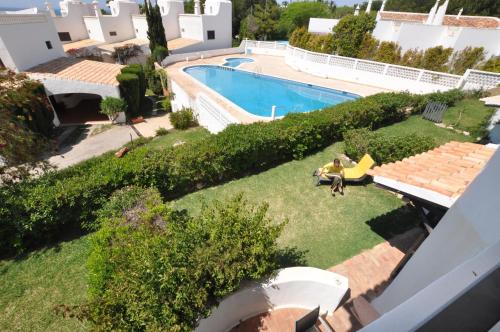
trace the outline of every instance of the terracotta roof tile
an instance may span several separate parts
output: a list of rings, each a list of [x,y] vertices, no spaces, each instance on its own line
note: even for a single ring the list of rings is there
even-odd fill
[[[495,17],[477,16],[462,16],[458,18],[454,15],[446,15],[443,21],[443,25],[452,26],[463,27],[484,28],[495,29],[500,28],[500,19]],[[410,22],[416,22],[423,23],[427,20],[428,14],[419,13],[399,12],[380,12],[381,18],[384,20],[405,21]]]
[[[40,75],[56,77],[64,79],[94,83],[105,84],[117,86],[119,84],[115,77],[121,72],[122,65],[101,62],[81,59],[69,58],[64,57],[56,59],[29,69],[27,72]]]
[[[407,158],[397,162],[376,167],[368,173],[373,176],[378,176],[390,179],[436,192],[451,198],[455,198],[461,195],[470,182],[475,178],[494,153],[494,149],[486,146],[467,142],[465,143],[453,141],[427,152]]]

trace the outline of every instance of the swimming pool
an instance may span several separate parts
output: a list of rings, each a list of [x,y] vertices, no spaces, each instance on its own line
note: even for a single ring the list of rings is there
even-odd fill
[[[247,63],[254,62],[254,60],[249,58],[225,58],[226,62],[222,65],[225,66],[231,67],[235,68],[244,63]]]
[[[273,105],[277,106],[276,116],[282,116],[292,112],[307,112],[359,98],[359,96],[351,93],[273,77],[265,75],[252,73],[236,69],[212,65],[198,65],[185,68],[185,72],[197,80],[220,94],[251,114],[264,117],[270,117]]]

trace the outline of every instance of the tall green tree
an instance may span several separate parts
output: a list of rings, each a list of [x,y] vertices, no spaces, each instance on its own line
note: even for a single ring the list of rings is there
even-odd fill
[[[356,57],[358,54],[366,34],[371,33],[375,27],[375,20],[373,16],[362,13],[358,16],[352,15],[348,15],[342,18],[333,30],[333,48],[336,53],[342,56]]]
[[[150,0],[145,0],[144,5],[145,9],[144,9],[148,26],[148,31],[149,47],[152,53],[154,52],[155,48],[159,46],[167,48],[168,52],[167,40],[166,39],[165,32],[162,21],[161,13],[158,4],[152,5]]]
[[[485,58],[485,53],[483,47],[467,47],[460,51],[455,52],[452,58],[450,68],[452,73],[456,74],[461,75],[465,73],[467,69],[475,68],[475,66]]]
[[[327,18],[332,17],[332,10],[328,4],[321,2],[295,2],[288,5],[282,12],[279,22],[279,28],[282,34],[289,36],[297,28],[307,26],[310,18]]]
[[[258,4],[254,7],[252,12],[242,21],[240,29],[240,38],[249,38],[263,40],[267,40],[278,36],[278,22],[280,15],[280,11],[275,1],[269,1],[267,5],[263,6]]]

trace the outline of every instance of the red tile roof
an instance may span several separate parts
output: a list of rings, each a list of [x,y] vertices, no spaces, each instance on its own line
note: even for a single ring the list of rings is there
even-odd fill
[[[452,199],[458,198],[464,191],[469,184],[479,173],[495,152],[494,148],[478,144],[470,143],[465,143],[452,141],[430,151],[395,162],[376,167],[368,173],[375,177],[381,177],[395,181],[404,184],[429,190],[433,192],[438,193]]]
[[[500,28],[500,19],[495,17],[477,16],[462,16],[458,18],[454,15],[445,15],[443,22],[443,25],[452,26],[462,27],[485,28],[495,29]],[[428,14],[419,13],[399,12],[380,12],[381,18],[383,20],[405,21],[410,22],[416,22],[423,23],[427,20]]]

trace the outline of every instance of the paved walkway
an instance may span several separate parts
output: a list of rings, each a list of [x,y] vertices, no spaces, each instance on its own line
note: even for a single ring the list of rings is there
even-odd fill
[[[91,129],[86,132],[81,140],[74,145],[61,147],[58,155],[55,155],[47,159],[52,164],[56,166],[60,169],[67,167],[95,156],[97,156],[109,151],[118,149],[131,140],[139,137],[128,125],[117,126],[117,125],[112,128],[94,136],[89,136]]]
[[[329,269],[331,271],[347,277],[349,281],[350,299],[363,296],[370,301],[380,294],[389,283],[391,274],[415,242],[424,232],[419,228],[415,228],[361,253]],[[252,332],[256,331],[277,332],[294,331],[294,322],[305,314],[307,310],[292,308],[286,308],[255,316],[246,320],[230,332]],[[332,315],[325,317],[332,329],[337,332],[357,331],[362,327],[353,316],[348,308],[348,304],[343,304]],[[317,326],[322,331],[326,331],[323,327]]]
[[[362,96],[366,96],[389,90],[376,87],[332,79],[323,78],[294,70],[284,62],[284,57],[264,55],[252,55],[235,54],[202,59],[186,62],[180,62],[172,64],[166,67],[169,79],[181,86],[191,99],[195,99],[199,92],[204,92],[242,123],[249,123],[262,120],[249,115],[236,108],[235,105],[219,95],[182,71],[184,67],[203,64],[224,64],[225,58],[234,57],[245,57],[254,59],[254,62],[242,64],[238,69],[241,69],[297,81],[308,84],[312,84],[354,93]]]
[[[135,124],[134,127],[140,132],[142,136],[147,137],[154,137],[156,134],[156,130],[160,128],[164,128],[168,130],[173,129],[173,127],[170,122],[168,112],[159,116],[153,116],[145,119],[145,121],[141,123]]]

